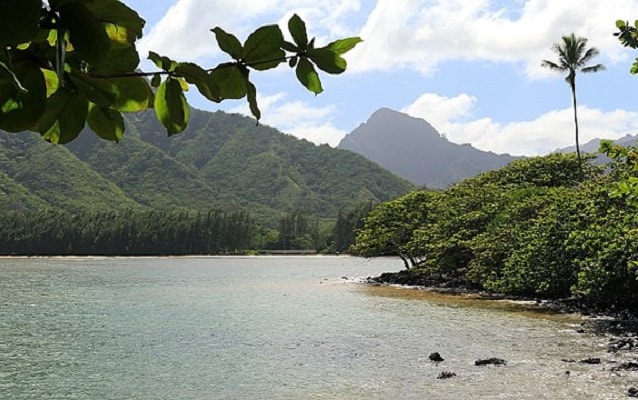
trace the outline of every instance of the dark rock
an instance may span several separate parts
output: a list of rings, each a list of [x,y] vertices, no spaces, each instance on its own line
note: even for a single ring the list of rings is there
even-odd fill
[[[625,362],[618,366],[611,368],[612,371],[617,371],[621,370],[630,371],[638,371],[638,363],[630,361],[631,362]]]
[[[442,371],[437,377],[437,379],[448,379],[457,376],[456,373],[449,371]]]
[[[628,389],[628,396],[631,397],[638,397],[638,388],[632,387]]]
[[[561,361],[570,363],[577,362],[573,359],[569,359],[563,358],[565,359],[561,359]]]
[[[633,337],[629,337],[625,338],[621,338],[612,340],[608,346],[608,352],[614,352],[626,350],[631,350],[638,347],[638,340]]]
[[[488,359],[480,359],[475,361],[475,366],[494,365],[506,365],[507,361],[503,359],[497,358],[490,358]]]
[[[435,353],[431,353],[428,357],[430,361],[437,362],[443,362],[444,360],[438,352],[433,352]]]
[[[579,363],[584,364],[601,364],[601,359],[599,358],[588,358],[586,359],[580,360]]]

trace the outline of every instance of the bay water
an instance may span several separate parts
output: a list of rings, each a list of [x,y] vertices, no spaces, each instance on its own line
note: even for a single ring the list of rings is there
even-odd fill
[[[531,305],[436,294],[420,290],[357,283],[356,279],[402,268],[397,258],[366,259],[338,256],[255,256],[251,257],[101,258],[0,258],[0,399],[479,399],[626,399],[628,387],[638,383],[636,373],[612,370],[629,355],[606,353],[607,336],[578,332],[580,317],[541,312]],[[506,359],[506,366],[474,366],[475,360],[493,357]],[[599,366],[571,362],[593,357],[604,360]],[[427,355],[438,351],[446,361],[432,363]],[[437,379],[442,372],[454,372],[452,379]]]

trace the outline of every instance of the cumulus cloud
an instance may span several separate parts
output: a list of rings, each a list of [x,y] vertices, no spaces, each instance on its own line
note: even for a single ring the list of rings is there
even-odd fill
[[[507,123],[501,123],[488,118],[471,119],[472,111],[477,102],[477,98],[464,94],[449,98],[426,92],[413,103],[403,109],[409,115],[427,120],[441,133],[454,143],[472,143],[474,147],[487,151],[517,155],[537,155],[546,154],[559,148],[574,146],[575,142],[573,119],[573,110],[569,108],[547,112],[532,120]],[[580,106],[578,110],[580,143],[583,144],[595,138],[617,139],[627,134],[638,132],[638,112],[615,110],[606,112],[599,109]]]
[[[302,101],[288,101],[286,93],[277,93],[269,96],[258,96],[258,103],[263,116],[261,123],[275,127],[281,131],[292,135],[301,139],[305,139],[316,144],[328,144],[335,147],[347,133],[334,125],[330,117],[334,112],[334,107],[330,106],[324,107],[313,107]],[[247,105],[242,105],[228,111],[249,115],[251,115]]]
[[[484,60],[500,62],[522,63],[527,76],[534,78],[547,76],[548,72],[540,67],[540,60],[554,56],[549,47],[563,35],[573,32],[590,40],[590,44],[600,49],[607,61],[612,62],[626,59],[627,54],[611,33],[615,30],[614,21],[620,18],[631,18],[638,7],[638,0],[563,0],[559,1],[541,0],[527,0],[521,8],[521,2],[502,2],[483,0],[414,0],[398,2],[394,0],[379,0],[359,34],[367,41],[352,52],[351,64],[353,70],[362,71],[405,67],[418,70],[425,74],[430,74],[443,62],[449,60]]]
[[[258,1],[240,0],[178,0],[140,42],[139,47],[144,55],[149,49],[181,60],[190,61],[209,60],[220,56],[214,36],[209,30],[216,26],[236,35],[242,42],[253,29],[264,24],[280,23],[283,31],[287,32],[287,20],[295,12],[305,19],[309,32],[323,38],[333,38],[354,32],[353,27],[345,20],[349,15],[358,11],[360,7],[360,0],[325,0],[320,2],[313,0],[262,0]]]

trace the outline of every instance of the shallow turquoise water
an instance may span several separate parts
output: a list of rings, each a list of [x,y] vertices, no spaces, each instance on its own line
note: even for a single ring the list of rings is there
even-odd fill
[[[402,267],[398,261],[389,259],[368,260],[345,257],[197,257],[189,258],[0,258],[0,399],[476,399],[622,399],[637,376],[610,372],[611,362],[593,367],[560,360],[599,357],[613,361],[605,348],[606,338],[574,333],[578,320],[480,307],[404,289],[370,287],[342,279],[376,274]],[[474,367],[475,359],[497,357],[509,360],[506,367]],[[430,352],[439,351],[446,361],[436,366],[426,358]],[[456,372],[457,376],[446,380],[436,379],[443,370]]]

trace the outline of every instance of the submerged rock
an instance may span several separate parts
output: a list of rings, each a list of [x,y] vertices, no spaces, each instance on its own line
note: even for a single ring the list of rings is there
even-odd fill
[[[628,396],[631,397],[638,397],[638,388],[632,387],[628,389]]]
[[[475,365],[477,366],[492,365],[506,365],[507,361],[503,359],[497,358],[491,358],[487,359],[480,359],[475,361]]]
[[[580,360],[579,363],[584,364],[601,364],[601,359],[599,358],[588,358],[586,359]]]
[[[442,371],[437,377],[437,379],[447,379],[458,376],[456,374],[456,373],[449,371]]]
[[[433,352],[435,353],[431,353],[428,357],[430,361],[437,362],[443,362],[444,360],[438,352]]]

